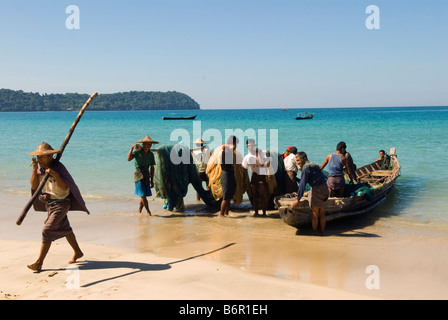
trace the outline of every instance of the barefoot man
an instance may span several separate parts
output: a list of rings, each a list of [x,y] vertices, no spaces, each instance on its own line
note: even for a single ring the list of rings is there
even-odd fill
[[[82,211],[89,212],[78,188],[72,177],[63,164],[57,161],[52,157],[60,150],[55,150],[47,143],[43,142],[38,146],[36,150],[28,155],[33,156],[32,165],[33,167],[30,181],[32,193],[34,193],[46,173],[50,175],[38,198],[34,201],[33,206],[36,211],[47,211],[48,215],[42,231],[42,243],[39,256],[35,263],[28,265],[28,268],[37,272],[41,271],[44,260],[50,248],[52,242],[61,238],[65,237],[74,251],[74,257],[67,263],[71,264],[74,263],[84,255],[80,248],[70,225],[67,215],[68,211]]]
[[[134,178],[135,186],[135,194],[140,197],[139,208],[138,212],[140,215],[144,206],[148,216],[151,216],[151,212],[149,208],[147,197],[152,196],[151,188],[154,188],[154,170],[155,160],[153,152],[151,150],[152,144],[158,144],[159,142],[153,140],[148,135],[143,139],[135,142],[138,142],[132,146],[128,153],[127,158],[128,162],[134,160],[135,168]],[[142,145],[138,144],[138,143],[142,143]]]

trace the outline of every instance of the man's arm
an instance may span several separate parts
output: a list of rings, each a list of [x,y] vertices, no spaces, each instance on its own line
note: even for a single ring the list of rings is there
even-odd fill
[[[60,188],[64,190],[67,190],[68,188],[67,184],[65,182],[61,177],[58,172],[55,171],[51,169],[46,169],[45,172],[49,174],[55,179],[58,186]]]
[[[328,163],[329,163],[331,155],[330,154],[328,155],[327,156],[324,161],[320,167],[321,170],[323,170]]]
[[[31,188],[32,190],[36,190],[38,188],[39,184],[39,180],[37,172],[38,168],[38,163],[36,159],[34,157],[32,160],[33,169],[32,170],[32,174],[30,180]]]
[[[347,170],[350,178],[350,182],[353,183],[355,182],[353,181],[357,179],[354,178],[354,174],[352,172],[351,167],[348,162],[346,158],[342,155],[341,157],[341,161]]]

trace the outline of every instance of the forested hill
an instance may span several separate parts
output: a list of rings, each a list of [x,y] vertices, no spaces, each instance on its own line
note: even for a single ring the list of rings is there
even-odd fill
[[[109,94],[99,94],[91,104],[88,110],[102,110],[106,111],[127,110],[175,110],[200,109],[199,104],[186,94],[174,91],[164,92],[131,91]],[[60,94],[47,94],[31,93],[6,89],[0,89],[0,111],[56,111],[79,110],[89,98],[89,94],[70,93]]]

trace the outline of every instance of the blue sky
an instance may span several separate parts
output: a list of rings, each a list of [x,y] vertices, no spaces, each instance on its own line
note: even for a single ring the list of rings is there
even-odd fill
[[[405,106],[448,105],[448,0],[415,1],[411,0],[281,0],[273,1],[257,0],[164,0],[92,1],[70,0],[10,1],[0,0],[0,87],[30,92],[51,93],[79,92],[84,93],[107,93],[136,90],[149,91],[179,91],[188,94],[204,108],[267,108]],[[70,5],[77,5],[80,11],[80,30],[66,29],[66,8]],[[364,23],[369,15],[365,12],[368,5],[376,5],[380,11],[380,30],[368,30]]]

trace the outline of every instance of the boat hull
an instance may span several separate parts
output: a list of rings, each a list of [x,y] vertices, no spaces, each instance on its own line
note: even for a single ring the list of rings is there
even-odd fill
[[[305,113],[303,114],[298,114],[297,117],[294,118],[297,120],[304,120],[313,119],[314,115],[314,113]]]
[[[194,120],[196,118],[196,114],[195,116],[185,117],[162,117],[163,120]]]
[[[296,120],[304,120],[313,119],[313,116],[310,116],[306,117],[295,117]]]

